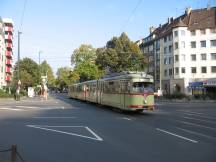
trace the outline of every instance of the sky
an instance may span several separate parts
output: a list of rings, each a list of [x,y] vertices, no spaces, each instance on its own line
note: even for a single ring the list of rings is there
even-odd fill
[[[105,46],[107,41],[111,39],[114,36],[119,36],[122,32],[126,32],[132,41],[136,41],[147,36],[149,33],[149,27],[153,26],[157,27],[167,21],[168,17],[177,17],[183,14],[186,7],[192,7],[192,9],[202,8],[206,8],[208,3],[212,6],[216,6],[216,0],[133,0],[0,0],[0,17],[5,18],[12,18],[14,23],[14,49],[13,47],[14,62],[17,62],[17,50],[18,30],[22,32],[20,44],[20,52],[21,58],[28,57],[39,63],[39,53],[41,50],[41,61],[46,60],[52,67],[55,73],[59,67],[70,66],[70,58],[74,49],[78,48],[82,44],[90,44],[95,48],[97,48]]]

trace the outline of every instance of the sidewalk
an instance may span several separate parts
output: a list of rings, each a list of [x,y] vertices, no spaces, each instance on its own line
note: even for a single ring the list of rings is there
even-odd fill
[[[155,102],[158,103],[162,102],[177,103],[216,103],[216,100],[209,100],[195,99],[187,100],[189,99],[166,99],[162,98],[162,99],[155,98]]]

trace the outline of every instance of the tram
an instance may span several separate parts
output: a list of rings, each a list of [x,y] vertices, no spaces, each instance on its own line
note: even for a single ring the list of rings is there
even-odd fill
[[[69,97],[82,100],[109,106],[118,108],[122,110],[143,112],[141,111],[146,110],[154,110],[154,94],[153,81],[153,77],[143,72],[123,72],[121,73],[109,75],[101,79],[88,81],[71,85],[68,92]]]

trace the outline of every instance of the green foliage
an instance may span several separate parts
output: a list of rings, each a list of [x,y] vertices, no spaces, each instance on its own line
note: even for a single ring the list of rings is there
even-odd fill
[[[46,76],[47,74],[48,80],[48,85],[53,87],[54,85],[55,87],[55,79],[52,68],[51,67],[46,61],[43,61],[40,66],[41,76]]]
[[[68,67],[62,67],[58,69],[57,72],[57,76],[56,85],[58,85],[58,87],[62,89],[78,81],[79,79],[79,75],[74,71],[72,71],[72,69]]]
[[[110,72],[132,71],[144,71],[144,69],[146,65],[146,61],[138,46],[128,38],[128,36],[124,33],[122,33],[120,37],[114,37],[109,41],[107,42],[106,47],[97,49],[96,54],[97,58],[96,59],[96,64],[102,69],[107,70]]]
[[[102,73],[94,63],[88,61],[84,61],[78,65],[75,69],[75,73],[76,72],[79,74],[80,78],[80,82],[90,80],[99,79],[101,77]]]
[[[99,70],[98,66],[96,64],[95,66],[96,53],[96,49],[94,49],[91,45],[87,45],[83,44],[77,49],[75,49],[71,57],[71,61],[72,65],[75,65],[73,73],[74,73],[76,77],[72,80],[76,80],[78,77],[76,75],[78,75],[79,77],[79,82],[80,81],[85,81],[95,79],[97,79],[103,75],[103,70]]]
[[[82,44],[79,48],[74,50],[73,53],[71,57],[71,61],[72,65],[78,66],[78,65],[84,61],[93,62],[95,61],[96,57],[96,50],[90,45]]]
[[[22,60],[20,60],[20,73],[21,87],[27,90],[27,87],[32,86],[34,86],[38,84],[40,80],[39,69],[39,67],[37,63],[31,59],[29,58],[25,58]],[[17,64],[16,62],[15,68],[14,75],[12,83],[13,87],[16,87],[17,85],[18,80],[17,75]]]
[[[8,93],[7,93],[0,89],[0,98],[8,98],[12,97],[12,95]]]

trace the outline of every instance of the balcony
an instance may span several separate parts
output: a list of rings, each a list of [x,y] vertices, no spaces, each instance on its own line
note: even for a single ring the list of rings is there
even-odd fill
[[[11,58],[12,56],[12,52],[10,51],[6,51],[6,56],[7,58]]]
[[[12,60],[8,59],[6,61],[6,65],[12,65]]]
[[[6,48],[12,48],[13,46],[13,44],[11,43],[6,43]]]
[[[6,36],[5,34],[5,39],[8,40],[12,40],[13,39],[13,35],[7,34]]]
[[[6,76],[5,80],[7,81],[11,81],[11,76]]]
[[[9,32],[13,32],[13,27],[9,27],[7,26],[5,27],[5,31]]]
[[[11,68],[10,67],[6,67],[6,73],[10,73],[11,75]]]

